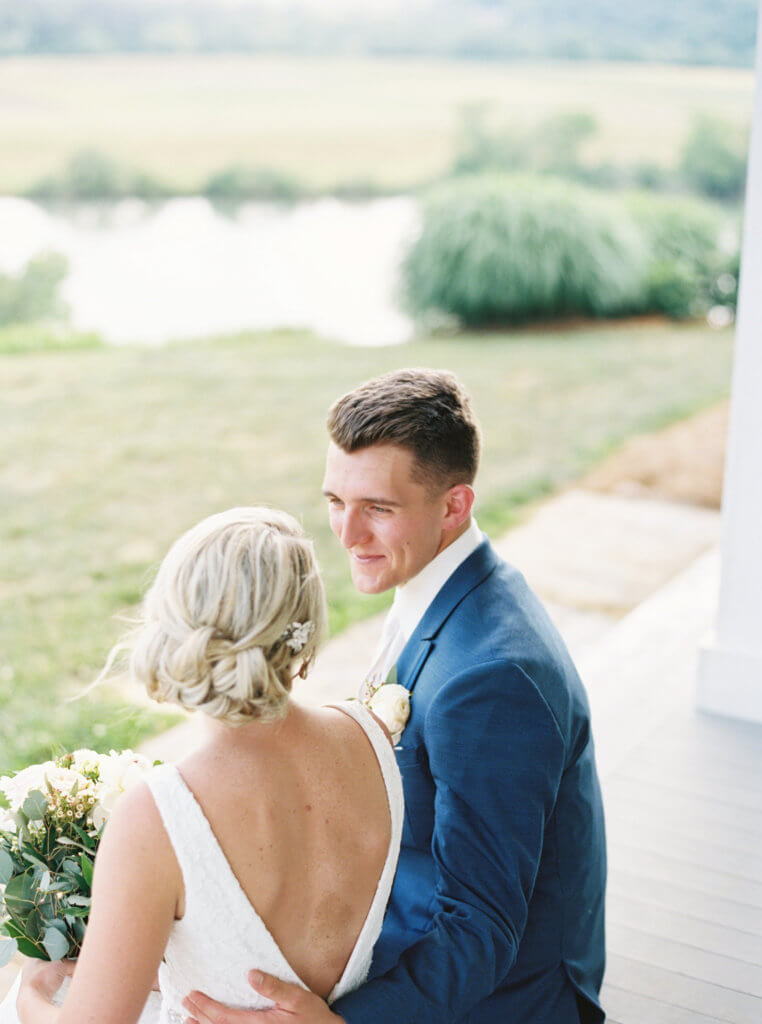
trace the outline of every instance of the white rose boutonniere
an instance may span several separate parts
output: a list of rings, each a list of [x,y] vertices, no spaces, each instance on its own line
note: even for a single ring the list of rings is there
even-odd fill
[[[379,685],[364,703],[386,726],[390,733],[395,746],[398,744],[409,718],[411,708],[409,691],[403,686],[394,682],[389,682]]]

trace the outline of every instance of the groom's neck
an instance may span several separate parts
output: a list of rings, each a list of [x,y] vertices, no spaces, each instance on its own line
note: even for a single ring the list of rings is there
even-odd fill
[[[463,535],[470,528],[472,520],[469,515],[469,518],[455,530],[444,532],[438,548],[434,557],[436,557],[443,551]]]

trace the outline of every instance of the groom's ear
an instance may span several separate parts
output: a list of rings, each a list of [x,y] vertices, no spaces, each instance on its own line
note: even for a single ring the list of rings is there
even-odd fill
[[[449,531],[457,529],[467,521],[471,513],[475,496],[471,487],[466,484],[458,484],[448,490],[446,497],[445,517],[442,524],[443,529]]]

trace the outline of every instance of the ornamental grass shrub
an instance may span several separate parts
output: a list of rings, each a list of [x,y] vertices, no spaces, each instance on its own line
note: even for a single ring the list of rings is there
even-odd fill
[[[621,218],[613,201],[578,186],[550,179],[482,176],[449,183],[433,192],[424,206],[421,235],[409,250],[403,267],[406,295],[411,309],[418,314],[435,310],[454,315],[468,326],[551,318],[568,315],[612,316],[629,311],[639,302],[648,260],[647,246],[630,218]]]
[[[680,171],[684,179],[691,188],[704,195],[724,201],[737,202],[743,198],[746,183],[748,139],[744,130],[735,125],[703,114],[695,120],[692,130],[682,148],[680,160]]]
[[[423,205],[422,230],[403,261],[403,285],[408,306],[416,315],[448,314],[467,326],[516,323],[570,316],[612,317],[657,311],[678,317],[691,315],[706,304],[712,276],[717,272],[719,219],[701,203],[640,195],[606,194],[555,179],[488,175],[461,179],[435,189]]]
[[[728,254],[722,252],[719,245],[722,221],[716,209],[699,200],[686,198],[657,196],[641,193],[626,198],[627,210],[645,237],[650,254],[647,276],[644,284],[643,311],[661,313],[674,318],[684,318],[705,313],[711,304],[717,301],[717,281],[727,270]]]
[[[47,252],[33,257],[22,271],[15,275],[0,274],[0,326],[34,323],[45,320],[63,320],[68,311],[57,292],[68,271],[67,260],[61,253]]]

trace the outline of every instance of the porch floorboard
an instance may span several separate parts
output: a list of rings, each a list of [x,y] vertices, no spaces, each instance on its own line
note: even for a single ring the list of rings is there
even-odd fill
[[[604,778],[609,858],[607,913],[608,968],[601,998],[611,1024],[761,1024],[762,1012],[762,727],[701,714],[688,704],[672,712]]]

